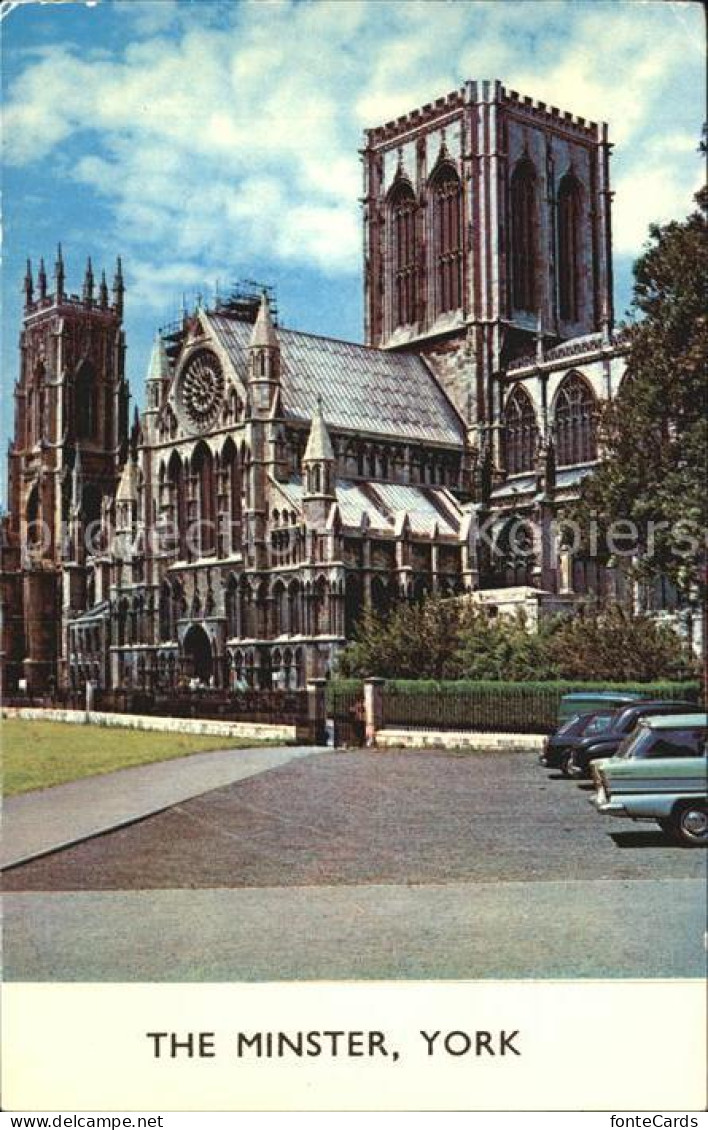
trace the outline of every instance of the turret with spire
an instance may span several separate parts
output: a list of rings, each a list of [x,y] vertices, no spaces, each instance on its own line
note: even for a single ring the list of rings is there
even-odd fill
[[[162,334],[158,331],[155,336],[146,376],[146,406],[142,416],[144,433],[147,441],[154,438],[158,414],[165,400],[169,388],[172,372]]]
[[[313,415],[308,441],[303,457],[303,504],[305,519],[309,525],[324,529],[332,503],[336,501],[335,480],[335,456],[323,412],[322,397],[318,396],[316,409]]]
[[[65,299],[65,273],[63,260],[61,243],[59,243],[57,249],[57,254],[54,271],[55,289],[55,301],[58,305]]]
[[[148,411],[159,408],[166,390],[171,378],[171,368],[162,334],[158,331],[155,336],[148,368],[146,382]]]
[[[44,302],[47,297],[47,277],[44,259],[40,258],[38,277],[38,298],[40,302]]]
[[[117,555],[124,560],[131,556],[131,547],[135,533],[138,514],[138,467],[135,448],[131,442],[129,446],[128,457],[123,467],[117,489],[115,508],[116,512],[115,529],[117,540]]]
[[[25,298],[25,309],[29,309],[33,303],[33,280],[31,262],[28,257],[26,265],[26,273],[23,286]]]
[[[119,256],[116,262],[116,270],[113,282],[113,302],[116,313],[121,321],[123,316],[125,287],[123,278],[121,257]]]
[[[91,258],[88,256],[83,285],[82,299],[85,305],[93,306],[94,292],[94,278]]]
[[[102,309],[107,309],[109,301],[108,290],[106,279],[105,270],[102,270],[101,275],[101,279],[99,287],[99,307]]]
[[[274,407],[280,388],[280,344],[277,331],[272,318],[267,292],[264,291],[249,345],[248,370],[248,383],[251,396],[251,408],[253,416],[263,418],[272,416]]]

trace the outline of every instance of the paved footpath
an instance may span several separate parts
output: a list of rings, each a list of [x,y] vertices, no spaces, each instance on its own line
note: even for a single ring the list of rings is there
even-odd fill
[[[700,879],[679,880],[471,883],[418,886],[386,885],[183,890],[12,892],[3,895],[6,981],[182,981],[187,982],[368,979],[421,979],[614,977],[625,978],[705,977],[705,883]]]
[[[7,798],[3,803],[2,842],[0,849],[0,868],[5,868],[76,843],[115,828],[121,827],[217,788],[237,782],[319,752],[316,747],[262,748],[250,750],[225,750],[200,753],[147,765],[133,767]]]

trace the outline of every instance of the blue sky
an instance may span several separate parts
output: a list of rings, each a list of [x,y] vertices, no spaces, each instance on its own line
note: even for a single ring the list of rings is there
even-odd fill
[[[687,215],[703,169],[696,151],[705,106],[703,13],[698,3],[627,0],[333,0],[99,0],[95,3],[3,3],[2,42],[4,154],[2,440],[10,433],[25,257],[53,262],[57,240],[64,244],[69,290],[79,290],[86,258],[111,270],[117,254],[124,256],[128,371],[138,401],[154,329],[176,316],[182,293],[212,295],[215,282],[247,277],[276,284],[282,322],[291,326],[361,340],[362,315],[359,148],[362,131],[447,92],[469,78],[499,78],[507,86],[594,120],[607,120],[616,146],[613,165],[616,302],[620,315],[631,300],[631,262],[642,249],[649,223]]]

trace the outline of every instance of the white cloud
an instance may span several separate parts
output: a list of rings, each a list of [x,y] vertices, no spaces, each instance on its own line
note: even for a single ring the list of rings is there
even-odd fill
[[[394,0],[297,3],[292,0],[250,0],[236,5],[162,1],[121,5],[128,19],[122,48],[83,51],[60,46],[23,58],[5,113],[5,160],[14,165],[51,164],[56,151],[71,150],[70,175],[109,205],[126,257],[133,261],[138,296],[149,303],[176,283],[177,263],[185,286],[222,271],[246,269],[253,258],[274,258],[331,272],[357,272],[360,244],[357,198],[361,188],[357,151],[362,127],[375,125],[458,87],[466,78],[500,78],[507,86],[590,118],[608,120],[617,147],[615,230],[618,252],[638,253],[649,221],[683,215],[688,209],[698,166],[689,139],[698,136],[702,102],[702,27],[700,10],[692,4],[497,2]]]
[[[699,163],[691,180],[682,168],[660,161],[654,163],[644,163],[640,170],[634,170],[616,181],[613,215],[614,249],[616,254],[635,257],[648,237],[650,225],[684,217],[696,207],[693,198],[703,180]],[[641,180],[641,191],[637,192],[637,185]]]

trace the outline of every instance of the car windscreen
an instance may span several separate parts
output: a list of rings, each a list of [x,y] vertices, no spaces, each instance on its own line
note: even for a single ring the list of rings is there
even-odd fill
[[[556,731],[556,735],[560,735],[568,733],[574,730],[580,720],[580,716],[576,714],[565,721]]]
[[[646,746],[642,746],[640,753],[635,752],[632,756],[643,758],[671,758],[694,757],[702,756],[705,749],[705,729],[689,729],[658,731],[654,732],[654,741]]]
[[[651,730],[641,727],[640,729],[628,735],[623,740],[620,744],[614,757],[632,759],[643,755],[641,752],[646,746],[650,746],[653,740],[653,735]]]
[[[596,714],[588,718],[582,727],[579,728],[579,732],[585,737],[605,732],[611,728],[615,716],[614,712],[602,714]]]

